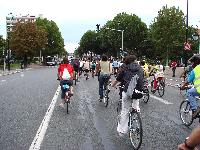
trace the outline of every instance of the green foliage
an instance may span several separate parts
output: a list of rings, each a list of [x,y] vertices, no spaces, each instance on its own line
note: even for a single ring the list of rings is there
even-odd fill
[[[147,37],[148,31],[146,24],[137,16],[133,14],[130,15],[125,13],[119,13],[113,20],[107,21],[107,22],[100,30],[97,34],[95,31],[87,31],[82,37],[80,41],[80,45],[81,53],[86,53],[89,51],[99,54],[107,53],[109,55],[115,56],[119,56],[120,48],[122,48],[122,30],[124,30],[123,39],[123,50],[129,52],[129,54],[133,54],[133,53],[139,56],[143,55],[147,49],[144,45],[144,41],[145,41]],[[111,30],[114,29],[116,30]]]
[[[31,57],[39,53],[39,50],[46,46],[45,45],[47,40],[47,38],[46,33],[44,29],[40,27],[37,26],[36,23],[28,22],[24,23],[17,23],[14,27],[13,31],[9,36],[10,49],[18,56],[20,56],[24,57],[25,55]]]
[[[46,48],[44,49],[43,50],[43,55],[51,55],[60,54],[58,55],[65,53],[64,46],[64,39],[62,37],[61,32],[60,32],[58,27],[56,23],[54,21],[50,21],[45,18],[45,19],[38,18],[36,22],[38,26],[41,26],[46,30],[47,34],[47,39],[48,39],[46,44]]]
[[[161,55],[161,58],[165,59],[167,55],[181,55],[183,50],[183,44],[185,40],[185,17],[183,12],[177,8],[173,7],[169,8],[167,6],[163,6],[163,7],[158,13],[158,15],[154,20],[153,24],[151,24],[150,29],[150,37],[152,40],[155,47],[154,51],[155,51],[156,56]]]
[[[0,34],[0,58],[3,54],[3,50],[5,49],[6,42],[4,38],[3,40],[3,38]]]

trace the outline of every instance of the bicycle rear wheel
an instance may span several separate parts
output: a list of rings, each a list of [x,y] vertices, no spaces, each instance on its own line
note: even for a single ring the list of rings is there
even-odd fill
[[[130,113],[129,120],[129,137],[134,150],[138,150],[140,147],[142,143],[143,131],[141,118],[139,112],[136,111],[138,110],[134,110]]]
[[[158,90],[158,92],[161,98],[164,94],[165,88],[164,82],[163,81],[159,81]]]
[[[190,126],[193,122],[192,111],[189,103],[186,99],[185,101],[182,101],[180,105],[179,110],[180,117],[182,121],[185,126]]]
[[[105,93],[105,95],[103,99],[104,105],[106,108],[108,105],[108,101],[109,97],[108,99],[108,93]]]

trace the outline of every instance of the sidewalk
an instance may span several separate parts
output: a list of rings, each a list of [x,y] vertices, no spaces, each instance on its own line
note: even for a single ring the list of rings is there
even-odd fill
[[[30,64],[27,68],[23,69],[13,69],[9,71],[6,69],[5,71],[1,70],[0,71],[0,76],[4,76],[13,74],[23,72],[21,71],[28,70],[34,68],[39,68],[44,67],[42,65],[32,64]]]
[[[177,67],[175,73],[175,77],[180,78],[180,76],[184,70],[184,67]],[[172,77],[173,72],[172,74],[172,68],[168,67],[170,66],[165,66],[165,75]]]

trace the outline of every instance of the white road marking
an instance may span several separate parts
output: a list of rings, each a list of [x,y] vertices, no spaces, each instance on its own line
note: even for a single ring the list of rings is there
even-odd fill
[[[44,137],[50,121],[50,119],[52,115],[55,105],[57,101],[57,99],[59,95],[60,89],[61,91],[60,85],[57,89],[57,90],[54,96],[50,105],[49,106],[42,122],[40,125],[40,126],[32,143],[29,149],[30,150],[39,150]]]
[[[5,82],[7,80],[1,80],[1,82]]]
[[[169,105],[169,104],[173,104],[174,103],[168,102],[168,101],[163,99],[150,94],[150,97],[163,103]]]

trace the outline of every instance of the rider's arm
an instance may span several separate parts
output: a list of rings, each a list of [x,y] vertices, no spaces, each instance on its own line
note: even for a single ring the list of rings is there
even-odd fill
[[[196,128],[192,131],[192,132],[187,140],[184,140],[186,141],[178,146],[178,150],[189,150],[193,148],[195,150],[194,148],[200,144],[200,126]]]
[[[186,89],[190,82],[191,84],[193,82],[195,78],[194,71],[192,70],[186,81],[181,88],[181,90],[182,90]]]

